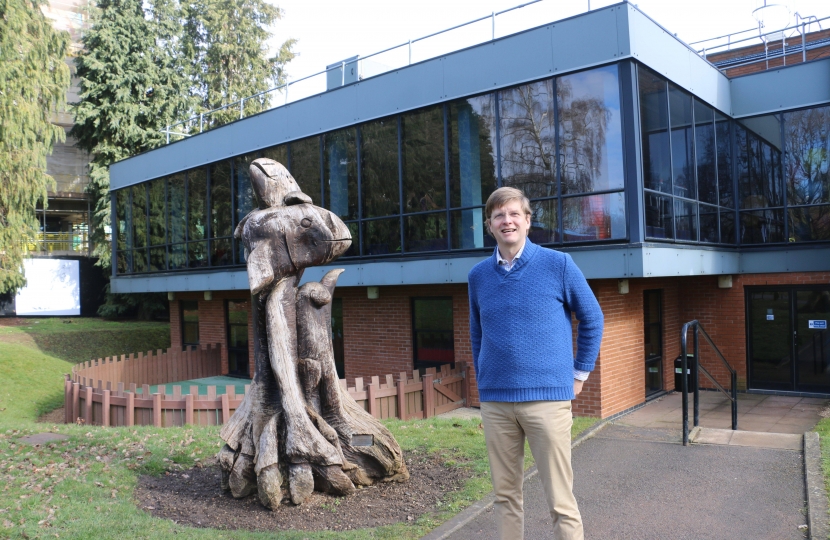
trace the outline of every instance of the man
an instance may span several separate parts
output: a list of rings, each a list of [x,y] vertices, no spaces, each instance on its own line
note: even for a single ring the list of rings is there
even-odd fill
[[[470,329],[474,363],[481,403],[481,410],[495,496],[495,512],[500,538],[507,540],[522,539],[524,530],[522,497],[524,442],[526,436],[538,468],[553,522],[554,539],[583,539],[582,521],[572,489],[571,442],[570,430],[572,425],[571,401],[580,391],[597,358],[603,331],[603,315],[596,299],[582,274],[569,255],[534,245],[527,237],[531,222],[530,202],[519,189],[504,187],[495,191],[488,199],[485,209],[487,231],[498,241],[493,256],[475,266],[469,273]],[[573,354],[571,313],[579,320],[576,359]]]

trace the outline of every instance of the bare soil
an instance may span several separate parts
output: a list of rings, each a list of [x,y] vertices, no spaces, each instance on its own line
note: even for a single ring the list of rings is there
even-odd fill
[[[295,507],[286,498],[280,507],[273,511],[267,509],[260,504],[256,495],[241,499],[235,499],[220,488],[220,469],[216,461],[184,471],[169,471],[163,476],[140,476],[135,493],[137,505],[154,516],[191,526],[220,529],[260,531],[287,530],[320,531],[326,530],[339,531],[375,527],[402,522],[410,522],[425,514],[434,512],[447,494],[459,490],[472,474],[468,468],[446,465],[442,458],[419,451],[404,452],[411,477],[409,481],[402,483],[384,483],[360,489],[353,496],[337,497],[315,492],[306,503]]]

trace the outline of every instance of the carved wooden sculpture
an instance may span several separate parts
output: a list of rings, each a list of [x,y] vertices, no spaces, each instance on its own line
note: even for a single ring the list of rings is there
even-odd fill
[[[227,442],[218,455],[223,472],[222,485],[237,499],[257,491],[262,504],[273,509],[282,501],[284,486],[293,504],[300,504],[316,489],[341,496],[353,492],[356,485],[370,485],[377,481],[404,481],[409,475],[399,446],[389,431],[363,409],[340,387],[335,370],[331,337],[331,300],[341,269],[329,271],[320,282],[311,282],[297,288],[304,268],[332,262],[349,248],[352,240],[348,229],[336,215],[315,205],[281,164],[266,158],[254,160],[249,171],[259,206],[241,221],[234,234],[245,246],[254,321],[254,376],[249,390],[239,408],[221,430],[220,436]]]

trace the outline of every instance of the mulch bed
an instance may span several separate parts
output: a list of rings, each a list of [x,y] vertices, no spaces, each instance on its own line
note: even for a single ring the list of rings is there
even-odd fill
[[[292,530],[315,531],[331,530],[338,531],[376,527],[401,522],[410,522],[422,515],[436,510],[440,501],[447,493],[458,490],[471,475],[470,469],[445,465],[441,457],[417,451],[405,452],[406,462],[410,472],[410,480],[403,483],[383,483],[360,489],[353,496],[337,497],[315,492],[307,503],[295,507],[286,499],[278,509],[271,511],[261,506],[256,495],[238,500],[220,489],[220,468],[215,461],[186,471],[170,471],[162,476],[140,476],[135,493],[138,507],[157,517],[164,518],[184,525],[220,529],[243,529],[253,531]]]

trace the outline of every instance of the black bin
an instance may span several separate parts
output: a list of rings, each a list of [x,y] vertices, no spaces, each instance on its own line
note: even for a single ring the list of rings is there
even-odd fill
[[[694,391],[694,387],[696,372],[695,359],[694,354],[687,353],[687,389],[690,393]],[[674,362],[674,370],[675,390],[678,392],[682,392],[682,355],[676,358]]]

